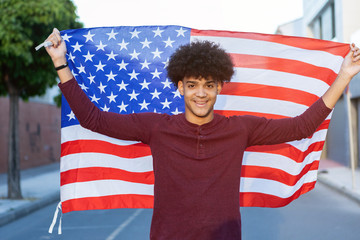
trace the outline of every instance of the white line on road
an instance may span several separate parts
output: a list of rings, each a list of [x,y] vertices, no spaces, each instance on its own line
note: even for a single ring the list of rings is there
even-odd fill
[[[126,227],[144,210],[142,209],[137,209],[130,217],[115,229],[106,239],[107,240],[114,240],[117,235]]]

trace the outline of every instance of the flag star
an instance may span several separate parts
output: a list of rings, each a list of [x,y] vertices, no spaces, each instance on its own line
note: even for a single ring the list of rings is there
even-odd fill
[[[129,77],[130,75],[130,80],[134,79],[139,80],[137,79],[137,75],[141,74],[140,73],[136,73],[134,69],[132,73],[128,73]]]
[[[168,46],[172,48],[173,47],[172,44],[176,41],[171,40],[169,36],[168,39],[169,40],[163,41],[166,45],[165,46],[166,49]]]
[[[133,99],[137,100],[137,95],[138,97],[139,93],[138,94],[134,92],[136,91],[134,89],[133,92],[131,94],[127,94],[130,96],[130,101]]]
[[[138,103],[141,107],[140,111],[144,109],[148,110],[148,105],[151,103],[146,103],[145,98],[143,102],[144,103]]]
[[[100,70],[104,71],[104,69],[103,69],[106,65],[107,64],[102,64],[100,60],[98,64],[99,65],[93,65],[97,67],[97,68],[96,72]]]
[[[158,26],[157,30],[153,30],[153,31],[155,34],[154,35],[154,39],[156,36],[163,37],[161,35],[163,31],[164,33],[164,30],[160,30]]]
[[[143,46],[142,45],[142,49],[146,47],[150,49],[150,45],[152,42],[147,40],[147,38],[145,38],[145,41],[141,42],[140,42]]]
[[[149,93],[152,95],[152,99],[156,98],[160,99],[159,96],[161,93],[162,92],[157,92],[157,89],[155,89],[153,93]]]
[[[79,70],[79,74],[82,73],[86,73],[85,70],[85,66],[82,66],[82,64],[80,64],[80,67],[75,67]]]
[[[98,105],[98,100],[100,100],[100,98],[97,98],[95,95],[94,93],[94,95],[89,98],[91,98],[91,102],[96,102]]]
[[[137,31],[136,29],[132,32],[130,32],[132,36],[131,35],[131,39],[135,37],[138,38],[139,38],[138,34],[142,32],[141,31]]]
[[[128,64],[129,63],[125,63],[123,59],[122,62],[120,64],[116,64],[120,67],[119,71],[123,69],[126,70],[127,70],[126,67]]]
[[[61,36],[63,40],[69,42],[69,40],[72,36],[67,35],[67,32],[65,35]]]
[[[126,109],[126,107],[129,105],[125,105],[123,101],[122,101],[121,105],[116,106],[120,108],[120,114],[122,111],[127,112]]]
[[[100,84],[101,85],[97,87],[100,89],[100,93],[104,92],[105,94],[105,89],[107,86],[108,85],[103,85],[101,81]]]
[[[160,74],[163,72],[158,72],[157,68],[156,67],[155,72],[150,72],[153,76],[153,78],[151,79],[158,78],[160,79]]]
[[[163,106],[163,108],[161,109],[168,108],[170,109],[170,104],[173,102],[169,102],[167,99],[166,97],[165,102],[160,102]]]
[[[168,79],[167,77],[165,82],[163,82],[161,83],[165,86],[163,87],[164,89],[168,87],[169,88],[171,89],[171,83]]]
[[[79,75],[75,73],[73,69],[71,71],[73,76],[75,77]]]
[[[99,45],[96,45],[97,49],[96,51],[101,50],[105,51],[105,49],[104,49],[107,45],[102,44],[102,41],[100,41]]]
[[[126,42],[125,43],[124,38],[121,43],[118,43],[118,44],[121,48],[120,47],[120,51],[123,49],[129,50],[127,48],[127,46],[129,43],[130,42]]]
[[[101,111],[107,112],[111,109],[107,107],[105,103],[104,107],[99,107],[103,110]]]
[[[69,115],[68,113],[67,116],[69,117],[68,121],[71,121],[69,120],[73,119],[75,120],[75,116],[72,110]]]
[[[146,59],[145,60],[143,63],[139,63],[143,66],[142,67],[141,69],[145,68],[149,69],[149,64],[150,64],[152,63],[148,63]]]
[[[184,30],[182,27],[178,30],[174,30],[178,33],[177,36],[177,37],[181,36],[185,37],[184,33],[188,30]]]
[[[139,54],[140,56],[140,53],[137,53],[135,49],[134,49],[133,53],[128,54],[132,57],[131,58],[130,60],[134,59],[134,58],[138,60],[139,60],[138,57]]]
[[[114,30],[113,28],[110,33],[105,33],[109,36],[108,41],[111,39],[117,40],[116,39],[116,37],[115,36],[119,33],[115,33]]]
[[[74,51],[72,52],[80,51],[81,53],[81,47],[84,45],[80,45],[77,41],[75,45],[71,45],[72,48],[74,48]]]
[[[178,97],[181,98],[181,95],[178,89],[177,90],[172,92],[174,94],[174,98]]]
[[[86,39],[86,41],[84,42],[91,41],[93,42],[93,41],[92,37],[96,35],[95,34],[91,34],[91,33],[89,30],[87,35],[83,35]]]
[[[164,53],[163,52],[158,50],[158,48],[156,48],[156,51],[152,52],[150,52],[154,55],[153,59],[155,59],[157,57],[161,58],[160,54]]]
[[[90,54],[89,50],[88,53],[85,55],[82,56],[85,57],[85,62],[89,60],[92,62],[92,58],[94,55],[95,54]]]
[[[164,62],[161,62],[164,64],[164,68],[166,68],[168,66],[169,62],[169,58],[166,58],[168,59]]]
[[[127,86],[130,84],[125,84],[123,80],[122,80],[121,84],[118,84],[116,85],[120,87],[119,91],[121,91],[123,89],[126,91],[127,90],[126,87]]]
[[[144,83],[138,83],[142,86],[141,90],[145,88],[149,90],[149,87],[148,87],[151,82],[146,82],[145,78],[143,82]]]
[[[86,87],[84,83],[82,83],[78,85],[80,86],[82,90],[87,91],[87,89],[90,87]]]
[[[104,74],[108,77],[107,81],[114,80],[115,82],[115,76],[116,78],[117,74],[113,74],[111,70],[109,74]]]
[[[75,56],[73,56],[71,52],[67,55],[69,56],[69,61],[70,59],[73,63],[74,62]]]
[[[90,80],[90,84],[95,83],[94,79],[95,77],[96,76],[92,76],[90,72],[90,76],[87,78]]]
[[[113,95],[113,92],[110,93],[112,94],[106,97],[109,98],[109,103],[114,102],[116,102],[115,98],[119,95]]]
[[[110,54],[105,54],[108,56],[108,60],[106,61],[109,61],[111,59],[115,60],[115,57],[119,54],[114,54],[112,50]]]
[[[174,114],[172,115],[177,115],[183,112],[178,111],[178,108],[176,108],[176,110],[170,113]]]

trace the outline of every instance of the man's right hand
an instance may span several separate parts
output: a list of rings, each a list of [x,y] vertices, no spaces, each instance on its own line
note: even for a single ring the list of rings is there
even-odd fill
[[[59,30],[56,28],[54,28],[53,31],[46,40],[46,41],[50,41],[52,44],[52,46],[46,47],[46,50],[50,56],[53,62],[55,67],[57,67],[63,65],[67,62],[66,59],[66,51],[67,51],[65,42],[61,38]]]

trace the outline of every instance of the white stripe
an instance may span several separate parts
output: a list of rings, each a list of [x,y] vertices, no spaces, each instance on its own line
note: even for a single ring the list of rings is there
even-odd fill
[[[312,152],[307,155],[303,162],[298,163],[290,158],[281,155],[257,152],[244,152],[243,165],[250,166],[257,166],[273,168],[277,169],[282,170],[294,176],[299,174],[307,164],[312,163],[317,160],[320,160],[321,151]]]
[[[311,93],[319,97],[322,96],[329,87],[329,85],[323,81],[318,79],[303,76],[295,74],[288,73],[270,70],[259,69],[239,68],[235,68],[235,73],[230,82],[236,82],[257,84],[294,89],[303,91]]]
[[[240,192],[254,192],[267,194],[277,196],[281,198],[286,198],[290,197],[298,190],[299,190],[302,185],[306,183],[310,183],[316,181],[317,177],[317,171],[310,171],[305,175],[293,186],[289,186],[285,184],[271,180],[254,178],[242,178],[240,185]]]
[[[153,156],[149,156],[138,158],[129,159],[107,154],[99,153],[79,153],[75,154],[72,154],[61,157],[61,172],[67,171],[72,169],[92,167],[99,167],[112,168],[119,169],[131,172],[145,172],[153,170],[152,157]]]
[[[304,152],[308,149],[310,145],[316,142],[323,141],[325,140],[327,132],[327,129],[323,129],[318,131],[313,134],[312,138],[308,138],[296,141],[287,142],[287,144],[289,144],[301,151]]]
[[[242,111],[255,112],[253,113],[259,112],[263,113],[281,115],[287,117],[294,117],[304,112],[308,107],[304,105],[286,101],[281,100],[261,98],[240,96],[226,95],[218,95],[217,100],[214,107],[215,110],[225,110]]]
[[[95,197],[115,195],[126,194],[152,195],[153,195],[153,185],[136,183],[119,180],[96,180],[98,181],[80,182],[68,184],[61,186],[61,201],[63,202],[72,199],[91,197]]]
[[[192,36],[190,41],[199,40],[207,40],[215,42],[220,44],[222,48],[224,48],[226,52],[230,53],[243,54],[262,56],[295,60],[311,64],[316,66],[323,67],[330,69],[337,73],[339,72],[343,57],[334,55],[330,53],[324,51],[316,50],[309,50],[290,46],[278,43],[271,42],[259,40],[246,39],[238,38],[222,37],[204,36]]]
[[[63,127],[61,130],[61,143],[63,143],[69,141],[80,140],[78,139],[87,140],[99,140],[123,146],[125,146],[137,143],[139,142],[134,141],[127,141],[114,138],[101,134],[94,132],[90,130],[86,129],[79,125],[71,125],[73,126]]]

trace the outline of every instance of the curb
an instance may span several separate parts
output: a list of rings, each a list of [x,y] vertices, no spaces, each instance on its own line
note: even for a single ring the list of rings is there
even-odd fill
[[[318,174],[318,181],[336,191],[339,193],[344,195],[349,198],[353,200],[360,205],[360,195],[345,187],[340,184],[339,184],[334,181],[332,181],[325,177],[320,174]]]
[[[0,227],[27,215],[37,210],[57,201],[60,201],[60,190],[55,192],[47,195],[34,201],[26,203],[20,207],[8,212],[0,214]]]

